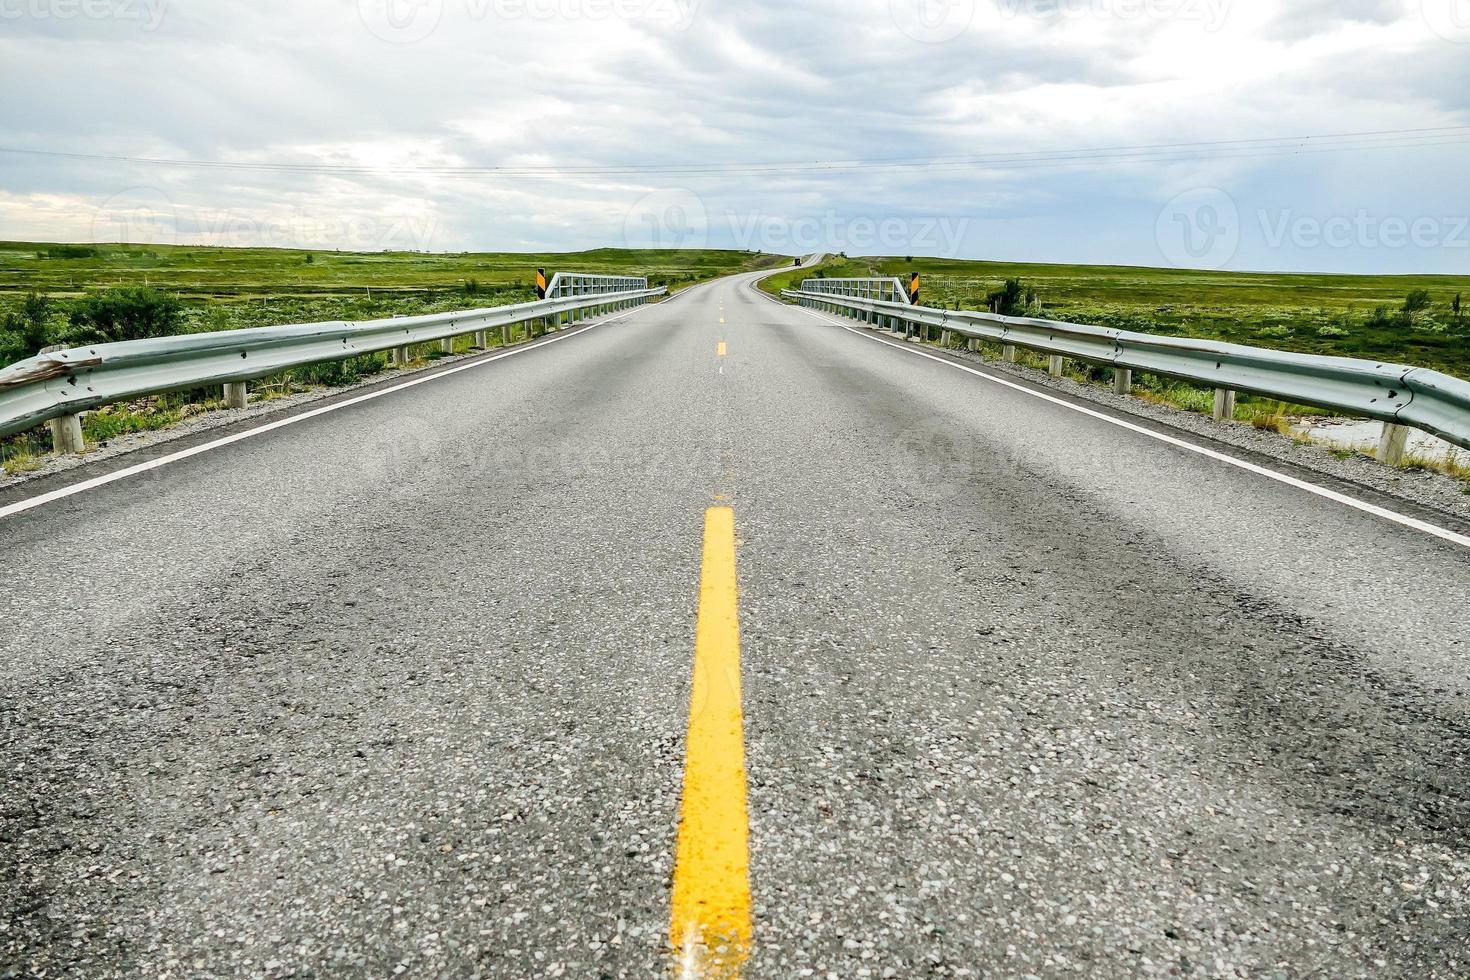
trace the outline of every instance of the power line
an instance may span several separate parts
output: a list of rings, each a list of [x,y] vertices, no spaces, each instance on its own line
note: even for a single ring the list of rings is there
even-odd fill
[[[1177,162],[1203,158],[1217,159],[1459,145],[1470,141],[1470,125],[1428,128],[1047,150],[1005,151],[964,155],[717,164],[620,164],[573,166],[497,165],[491,166],[383,166],[343,164],[168,159],[0,146],[0,153],[154,167],[331,176],[413,176],[459,179],[479,178],[676,177],[795,176],[911,170],[949,172],[1105,164]]]

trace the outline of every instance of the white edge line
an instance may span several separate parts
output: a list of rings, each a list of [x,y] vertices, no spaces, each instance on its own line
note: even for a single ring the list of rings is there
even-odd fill
[[[1303,480],[1077,404],[928,352],[898,345],[820,313],[775,299],[757,289],[759,294],[789,309],[796,310],[891,349],[924,358],[984,379],[1013,390],[1187,451],[1209,458],[1414,530],[1421,532],[1470,550],[1470,537],[1422,520],[1405,515]]]
[[[588,333],[601,326],[622,321],[661,304],[649,303],[633,311],[594,322],[575,332],[556,335],[532,344],[523,343],[508,350],[434,373],[414,378],[405,382],[310,410],[144,462],[0,507],[0,520],[8,517],[109,484],[282,428],[469,370],[490,364],[504,358],[532,351]]]

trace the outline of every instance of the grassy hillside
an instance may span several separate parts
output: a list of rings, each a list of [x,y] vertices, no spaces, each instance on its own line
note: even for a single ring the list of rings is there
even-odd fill
[[[336,319],[355,319],[432,312],[532,300],[535,270],[647,275],[653,283],[677,289],[708,278],[785,261],[782,257],[731,251],[598,250],[565,254],[459,253],[455,254],[311,252],[299,250],[117,245],[87,246],[0,242],[0,364],[29,355],[37,333],[53,344],[71,340],[71,313],[86,296],[121,287],[148,287],[179,302],[184,332]],[[46,298],[44,324],[25,338],[16,319],[32,293]]]
[[[1456,316],[1452,308],[1457,294],[1470,303],[1470,276],[1353,276],[1209,272],[1147,268],[1000,263],[920,258],[833,259],[820,270],[828,276],[904,275],[911,269],[923,274],[924,303],[982,311],[1007,279],[1018,279],[1035,294],[1035,303],[1017,313],[1152,333],[1215,339],[1292,351],[1349,356],[1407,363],[1470,378],[1470,310]],[[767,279],[767,289],[779,289],[810,274],[804,270]],[[1415,291],[1426,291],[1428,306],[1405,311],[1405,302]]]

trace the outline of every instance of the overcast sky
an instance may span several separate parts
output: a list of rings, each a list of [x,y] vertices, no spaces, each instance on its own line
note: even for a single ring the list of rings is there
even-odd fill
[[[578,249],[610,245],[708,246],[1240,269],[1470,273],[1470,127],[1470,89],[1470,0],[309,0],[0,0],[0,146],[51,153],[266,165],[242,170],[0,152],[0,238],[460,250]],[[1302,141],[1299,137],[1412,130],[1421,135]]]

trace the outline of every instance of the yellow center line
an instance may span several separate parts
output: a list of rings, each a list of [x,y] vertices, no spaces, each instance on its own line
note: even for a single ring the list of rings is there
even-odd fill
[[[736,978],[749,953],[752,935],[748,861],[748,825],[740,665],[738,603],[735,557],[734,511],[729,507],[714,507],[706,513],[692,690],[686,744],[686,758],[673,885],[670,941],[676,974],[681,978]]]
[[[722,341],[717,344],[717,357],[723,357],[727,356],[727,343]]]

